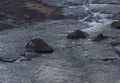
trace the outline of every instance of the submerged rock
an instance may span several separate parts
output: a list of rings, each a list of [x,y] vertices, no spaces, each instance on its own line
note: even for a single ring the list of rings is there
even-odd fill
[[[7,29],[9,29],[13,28],[13,26],[9,24],[4,23],[0,23],[0,31]]]
[[[120,21],[115,21],[114,22],[113,21],[111,25],[113,28],[120,29]]]
[[[100,34],[95,37],[94,41],[100,41],[106,39],[107,37],[100,33]]]
[[[33,39],[28,42],[26,46],[26,50],[30,52],[43,53],[53,53],[54,49],[53,51],[53,48],[46,43],[41,39],[37,38],[39,39]]]
[[[16,61],[17,59],[8,58],[4,58],[0,57],[0,61],[3,62],[11,63]]]
[[[61,20],[65,18],[65,16],[59,13],[51,13],[53,14],[49,15],[49,18],[55,20]]]
[[[24,16],[25,20],[40,21],[44,21],[46,18],[45,14],[36,10],[30,9],[25,10],[23,11],[25,15]]]
[[[21,54],[21,56],[26,58],[29,59],[33,58],[37,58],[41,57],[41,54],[34,53],[26,52],[23,54]]]
[[[115,53],[119,55],[117,56],[120,56],[120,51],[116,51]]]
[[[87,34],[85,32],[78,30],[76,30],[72,32],[67,35],[67,38],[69,39],[73,39],[86,38],[87,36]]]
[[[120,42],[111,42],[111,46],[116,46],[120,45]]]

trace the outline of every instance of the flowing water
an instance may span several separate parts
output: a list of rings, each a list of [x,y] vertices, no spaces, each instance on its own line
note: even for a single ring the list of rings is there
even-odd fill
[[[5,30],[1,32],[0,33],[0,56],[3,57],[12,58],[17,59],[17,61],[12,63],[8,63],[0,62],[0,83],[120,83],[120,63],[119,56],[116,54],[111,46],[107,44],[111,39],[106,40],[102,42],[97,43],[92,41],[92,37],[93,37],[102,32],[106,34],[109,32],[109,34],[113,33],[112,37],[116,38],[119,37],[118,40],[120,39],[119,31],[118,30],[114,31],[110,29],[110,23],[115,20],[110,19],[112,18],[106,18],[112,15],[110,14],[102,13],[98,11],[98,12],[93,11],[93,9],[99,8],[110,4],[94,4],[93,5],[92,0],[87,0],[82,3],[84,4],[73,4],[72,6],[68,4],[64,4],[64,3],[69,2],[75,2],[72,0],[67,0],[60,3],[56,1],[55,3],[59,6],[63,6],[63,9],[67,7],[68,8],[73,10],[82,6],[83,10],[89,14],[82,19],[75,19],[55,20],[57,21],[52,20],[48,20],[44,22],[28,24],[16,25],[19,28],[15,28],[10,30]],[[25,52],[24,46],[31,38],[41,38],[54,48],[54,53],[52,54],[41,54],[42,56],[38,58],[35,58],[30,61],[21,61],[19,60],[24,58],[20,56],[20,52],[21,53]],[[86,32],[90,35],[90,37],[86,39],[72,40],[67,39],[66,36],[69,32],[76,30],[77,28]],[[108,61],[103,61],[102,59],[112,59]],[[89,17],[90,21],[86,21]],[[113,4],[112,5],[116,7],[116,6],[117,5]],[[83,0],[79,0],[77,1],[81,1]],[[116,37],[116,33],[118,33],[117,35]],[[44,1],[47,2],[47,0]],[[56,0],[51,0],[54,1]]]

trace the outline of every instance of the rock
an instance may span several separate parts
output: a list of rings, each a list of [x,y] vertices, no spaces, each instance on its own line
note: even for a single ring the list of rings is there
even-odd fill
[[[3,62],[11,63],[16,61],[16,59],[8,58],[4,58],[0,57],[0,61]]]
[[[1,9],[0,14],[0,19],[10,19],[20,21],[26,21],[24,22],[28,21],[27,22],[31,21],[29,22],[34,21],[38,21],[42,22],[40,21],[45,21],[51,13],[60,11],[58,9],[57,11],[58,7],[54,6],[49,6],[49,5],[42,2],[43,1],[33,0],[18,0],[20,1],[9,0],[8,2],[4,1],[0,3],[0,11]]]
[[[87,36],[85,32],[78,30],[76,30],[72,32],[67,35],[67,38],[70,39],[77,39],[82,38],[86,38]]]
[[[54,13],[50,15],[49,18],[55,20],[61,20],[65,18],[65,16],[59,13]]]
[[[34,58],[38,58],[41,57],[41,54],[34,53],[26,52],[23,54],[20,55],[28,59]]]
[[[119,55],[117,56],[120,56],[120,51],[116,51],[115,53]]]
[[[119,60],[116,58],[107,58],[103,59],[100,60],[104,61],[110,61]]]
[[[28,9],[23,11],[24,12],[24,16],[25,20],[38,21],[44,21],[46,18],[45,14],[36,10],[31,9]]]
[[[111,42],[111,46],[116,46],[120,45],[120,42]]]
[[[13,28],[13,26],[9,24],[4,23],[0,23],[0,31],[7,29],[9,29]]]
[[[92,0],[92,3],[95,4],[120,4],[120,1],[118,0],[108,0],[110,1],[106,0]]]
[[[31,42],[30,40],[26,46],[26,50],[29,52],[43,53],[53,53],[54,49],[53,51],[53,48],[46,43],[41,39],[37,38],[39,39],[32,39]]]
[[[114,22],[113,21],[111,25],[113,28],[120,29],[120,21],[115,21]]]
[[[94,41],[100,41],[106,39],[107,37],[100,33],[100,34],[95,37]]]

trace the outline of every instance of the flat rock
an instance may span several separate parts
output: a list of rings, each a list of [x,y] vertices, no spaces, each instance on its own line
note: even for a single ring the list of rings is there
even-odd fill
[[[106,0],[92,0],[92,3],[103,4],[120,4],[120,1],[118,0],[108,0],[110,1]]]
[[[46,43],[41,39],[33,39],[29,41],[26,46],[26,50],[30,52],[43,53],[52,53],[54,51],[53,48]]]
[[[49,15],[49,18],[55,20],[62,20],[66,17],[65,16],[59,13],[51,13],[53,14]]]
[[[26,52],[23,54],[21,54],[21,56],[26,58],[29,59],[33,58],[37,58],[41,57],[41,54],[34,53]]]
[[[68,6],[69,5],[80,5],[84,3],[86,1],[84,0],[42,0],[43,2],[48,4],[54,6],[62,7],[66,5]]]
[[[114,52],[112,47],[102,44],[98,43],[93,43],[89,44],[85,44],[84,46],[87,50],[85,52],[87,56],[87,58],[92,59],[114,59],[115,58],[119,59],[119,56]]]
[[[12,25],[4,23],[0,23],[0,31],[7,29],[12,29],[14,27]]]
[[[79,6],[71,6],[62,8],[62,11],[65,16],[69,19],[82,19],[86,17],[87,15],[88,17],[88,14],[81,5],[77,5]]]

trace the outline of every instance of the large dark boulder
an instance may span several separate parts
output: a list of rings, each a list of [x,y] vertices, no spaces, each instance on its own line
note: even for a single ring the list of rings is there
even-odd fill
[[[28,42],[26,46],[26,50],[29,52],[43,53],[52,53],[54,51],[53,48],[46,43],[41,39],[37,38],[39,39],[33,39]]]
[[[6,0],[4,1],[0,1],[0,19],[10,19],[19,21],[32,22],[37,21],[42,22],[40,21],[45,21],[51,13],[59,11],[60,10],[56,10],[59,9],[59,8],[55,6],[51,6],[42,2],[42,0],[19,0],[15,1],[17,0]]]
[[[85,32],[78,30],[76,30],[72,32],[67,35],[67,38],[69,39],[73,39],[86,38],[87,36],[87,34]]]
[[[120,21],[115,21],[111,23],[111,25],[113,28],[120,29]]]

